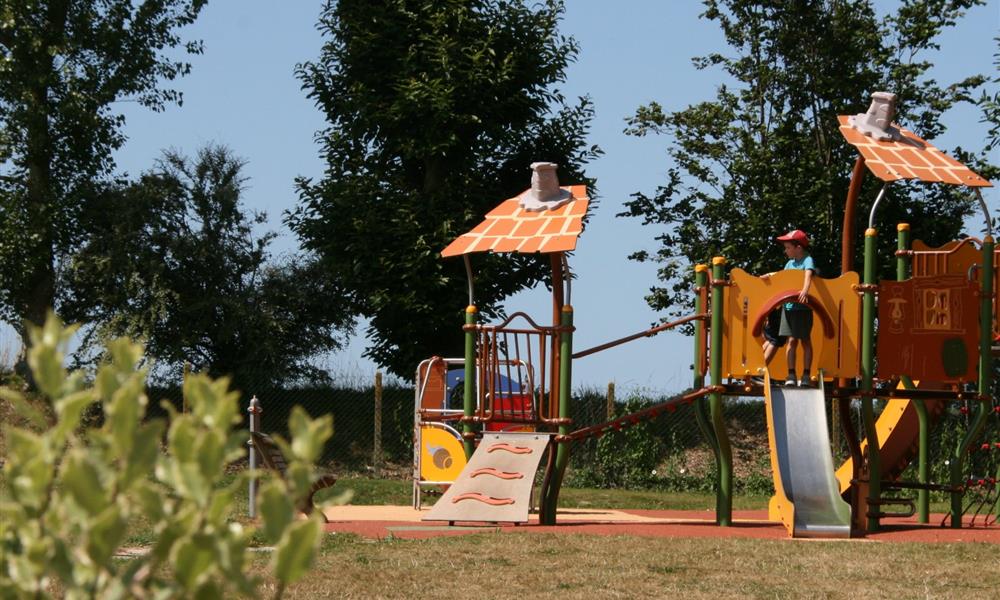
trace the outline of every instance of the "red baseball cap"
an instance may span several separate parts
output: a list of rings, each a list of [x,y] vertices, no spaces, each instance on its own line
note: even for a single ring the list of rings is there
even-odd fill
[[[777,241],[790,241],[795,242],[804,247],[809,247],[809,240],[807,234],[801,230],[796,229],[776,238]]]

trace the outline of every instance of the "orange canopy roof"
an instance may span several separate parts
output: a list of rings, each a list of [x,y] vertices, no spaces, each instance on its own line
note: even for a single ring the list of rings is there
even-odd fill
[[[884,181],[895,181],[901,179],[916,179],[926,182],[937,182],[974,187],[992,186],[990,182],[908,130],[898,126],[902,137],[899,141],[880,141],[864,135],[848,124],[849,116],[838,116],[840,131],[847,141],[856,147],[864,158],[869,169],[875,176]]]
[[[572,194],[573,200],[555,209],[535,212],[521,208],[519,197],[508,199],[487,214],[485,220],[470,231],[458,237],[441,252],[443,257],[459,256],[467,253],[490,251],[494,252],[547,253],[575,250],[578,235],[582,232],[582,221],[589,204],[585,185],[562,186]]]

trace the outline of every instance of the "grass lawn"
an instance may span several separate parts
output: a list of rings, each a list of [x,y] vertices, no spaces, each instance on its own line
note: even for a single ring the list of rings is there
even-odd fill
[[[326,535],[318,559],[304,579],[286,590],[287,598],[561,598],[616,598],[681,596],[685,599],[731,597],[767,598],[806,597],[899,598],[930,597],[995,598],[1000,585],[1000,552],[995,544],[903,543],[702,538],[658,538],[534,533],[528,527],[518,532],[486,533],[418,540],[387,539],[373,540],[342,533]],[[564,488],[561,507],[712,509],[716,499],[710,494]],[[354,504],[409,505],[411,489],[408,481],[346,478],[333,489],[354,489]],[[127,545],[147,546],[155,540],[147,524],[133,523]],[[738,509],[765,509],[767,497],[737,497],[733,506]],[[246,520],[247,499],[242,494],[234,507],[236,519]],[[266,551],[252,554],[262,573],[271,555]],[[265,581],[261,597],[273,595],[274,582]]]
[[[685,539],[536,534],[527,529],[517,533],[487,533],[420,540],[387,539],[376,541],[343,534],[328,535],[316,564],[305,580],[285,591],[288,598],[452,598],[459,597],[514,598],[557,597],[561,599],[655,597],[681,595],[685,598],[754,597],[823,597],[893,598],[936,597],[993,598],[1000,587],[1000,558],[996,545],[733,539]],[[566,488],[560,497],[562,507],[677,509],[714,509],[715,498],[712,494]],[[409,504],[410,484],[405,481],[346,479],[337,485],[355,490],[354,504]],[[767,497],[736,497],[735,509],[766,509]],[[938,502],[933,510],[946,510],[946,503]]]
[[[731,597],[772,598],[801,597],[903,598],[930,597],[995,598],[1000,585],[1000,570],[996,544],[940,544],[731,539],[684,539],[538,534],[526,533],[489,533],[418,540],[367,540],[344,534],[328,535],[319,558],[305,579],[286,590],[286,598],[613,598],[658,597],[708,598]]]

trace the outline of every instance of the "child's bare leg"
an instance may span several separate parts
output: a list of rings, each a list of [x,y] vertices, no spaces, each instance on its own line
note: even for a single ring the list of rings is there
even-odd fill
[[[766,366],[770,363],[777,351],[778,347],[771,343],[772,342],[766,341],[763,346],[763,356]]]
[[[795,377],[796,371],[795,360],[796,362],[796,353],[798,342],[798,340],[794,338],[789,338],[788,341],[786,351],[786,358],[788,367],[789,377]]]
[[[813,351],[811,341],[808,337],[802,340],[803,359],[804,363],[803,369],[804,373],[809,373],[811,369]]]

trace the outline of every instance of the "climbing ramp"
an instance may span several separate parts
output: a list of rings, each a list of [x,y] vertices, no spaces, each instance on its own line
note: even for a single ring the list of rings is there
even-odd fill
[[[770,385],[770,377],[766,376],[765,392],[771,459],[775,491],[769,506],[769,518],[782,521],[792,537],[849,538],[851,532],[850,505],[841,498],[838,480],[835,475],[829,439],[823,388],[781,388]]]
[[[528,522],[532,486],[537,469],[551,436],[543,433],[494,433],[488,432],[483,434],[482,440],[466,466],[455,481],[422,519],[426,521],[443,521]]]

